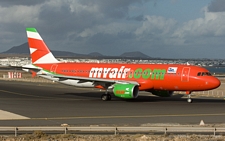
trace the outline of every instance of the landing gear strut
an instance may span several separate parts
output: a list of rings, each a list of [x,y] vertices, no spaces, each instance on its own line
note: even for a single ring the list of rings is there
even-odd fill
[[[105,94],[102,95],[101,98],[103,101],[110,101],[111,100],[111,96],[108,92],[108,90],[106,90]]]
[[[186,93],[188,96],[187,102],[190,103],[192,103],[193,100],[191,98],[191,93],[192,92],[188,91]]]

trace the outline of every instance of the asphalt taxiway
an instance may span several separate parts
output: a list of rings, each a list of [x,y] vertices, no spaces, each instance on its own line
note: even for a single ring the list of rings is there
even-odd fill
[[[0,126],[58,126],[65,123],[71,125],[77,126],[116,125],[122,125],[120,126],[128,125],[132,126],[149,125],[157,123],[168,124],[198,124],[202,119],[207,124],[220,124],[225,123],[225,100],[222,98],[213,98],[197,97],[193,98],[193,103],[187,103],[186,98],[182,98],[183,95],[177,94],[171,97],[165,98],[153,96],[149,93],[141,92],[139,98],[132,100],[125,100],[114,97],[113,96],[111,101],[102,101],[100,98],[104,92],[97,89],[91,89],[77,88],[55,83],[34,83],[26,82],[8,81],[0,80]]]

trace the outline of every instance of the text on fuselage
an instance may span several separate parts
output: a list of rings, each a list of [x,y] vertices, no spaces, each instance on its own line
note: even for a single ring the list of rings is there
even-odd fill
[[[138,68],[134,70],[131,70],[131,68],[127,68],[124,66],[119,67],[121,68],[107,68],[95,67],[91,68],[91,70],[89,74],[89,77],[94,78],[128,78],[132,79],[133,78],[137,79],[141,78],[146,79],[158,79],[163,80],[165,75],[166,71],[165,69],[155,69],[151,70],[150,68],[147,68],[143,70],[142,68]]]

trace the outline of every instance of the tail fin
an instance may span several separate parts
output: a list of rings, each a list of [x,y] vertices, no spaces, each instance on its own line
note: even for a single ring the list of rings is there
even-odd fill
[[[45,43],[35,28],[26,28],[27,35],[31,58],[32,60],[32,64],[36,64],[53,63],[57,63],[59,62],[53,55],[50,51]]]

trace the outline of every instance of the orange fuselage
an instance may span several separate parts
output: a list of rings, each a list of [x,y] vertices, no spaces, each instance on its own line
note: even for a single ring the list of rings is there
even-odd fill
[[[126,64],[88,63],[57,63],[53,64],[38,64],[37,66],[42,68],[55,74],[67,76],[77,76],[91,78],[111,79],[121,81],[128,81],[137,82],[139,85],[139,90],[149,90],[153,89],[158,90],[181,91],[198,91],[209,90],[214,89],[220,86],[220,81],[215,77],[210,75],[210,73],[204,68],[196,66],[189,65],[167,64]]]

